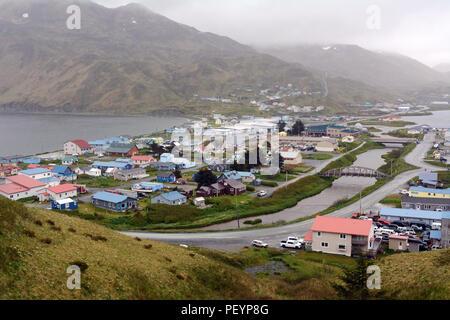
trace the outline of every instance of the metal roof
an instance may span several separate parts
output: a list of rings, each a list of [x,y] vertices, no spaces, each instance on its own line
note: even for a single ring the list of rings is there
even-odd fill
[[[46,173],[50,172],[49,170],[41,168],[37,168],[33,169],[30,169],[21,171],[20,173],[26,175],[34,175]]]
[[[173,192],[166,193],[161,195],[161,197],[162,197],[169,201],[173,201],[177,200],[184,199],[187,197],[183,195],[177,191],[173,191]]]
[[[440,204],[449,205],[450,203],[450,199],[448,198],[439,198],[419,197],[411,197],[405,196],[401,198],[401,201],[404,202],[416,204]]]
[[[120,203],[127,200],[129,198],[128,197],[121,195],[116,194],[107,192],[100,192],[93,195],[92,198],[98,200],[114,203]]]
[[[441,220],[443,213],[444,212],[430,211],[423,210],[407,209],[392,208],[386,207],[382,207],[380,213],[380,215],[386,216],[399,217],[422,219]],[[450,212],[446,213],[450,214]]]
[[[430,233],[430,239],[436,239],[440,240],[441,238],[441,231],[439,230],[431,230]]]
[[[410,187],[410,191],[424,192],[429,193],[447,194],[449,194],[450,196],[450,188],[444,189],[439,189],[427,188],[419,186],[420,187]]]

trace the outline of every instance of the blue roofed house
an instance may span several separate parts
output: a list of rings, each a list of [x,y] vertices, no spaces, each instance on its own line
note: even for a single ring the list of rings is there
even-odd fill
[[[25,175],[33,179],[40,180],[38,179],[43,179],[51,177],[54,175],[50,170],[42,168],[37,168],[33,169],[23,170],[18,173],[20,175]]]
[[[116,169],[127,170],[132,168],[133,166],[132,164],[123,162],[118,162],[114,161],[108,162],[97,161],[93,163],[92,167],[95,168],[105,171],[111,168]]]
[[[132,190],[145,190],[149,191],[154,192],[161,190],[165,187],[164,186],[162,183],[146,182],[143,182],[135,184],[132,186]]]
[[[428,172],[423,172],[419,173],[419,180],[421,184],[425,187],[430,187],[435,188],[437,187],[439,183],[438,178],[438,173]]]
[[[153,198],[152,197],[151,203],[154,204],[178,205],[181,205],[186,203],[188,198],[177,191],[172,191],[174,192],[171,192],[159,195]]]
[[[176,165],[174,163],[170,162],[163,162],[157,161],[159,162],[153,162],[149,164],[150,167],[156,170],[161,171],[172,171],[176,169]]]
[[[227,179],[231,179],[236,180],[243,183],[253,183],[256,179],[255,175],[254,174],[250,172],[238,171],[229,171],[221,174],[218,179],[219,181],[223,181]]]
[[[69,181],[76,180],[77,178],[77,176],[70,167],[62,165],[57,165],[53,167],[52,171],[53,175],[61,180],[65,181]]]
[[[439,246],[441,246],[441,230],[430,230],[430,239],[432,243],[432,245]]]
[[[170,153],[165,153],[161,154],[160,158],[160,162],[172,162],[174,158],[174,155]]]
[[[53,200],[52,203],[52,209],[55,210],[74,210],[78,209],[78,202],[70,198],[66,198],[66,199],[57,200]]]
[[[134,209],[138,206],[138,202],[136,198],[126,196],[108,192],[100,192],[92,195],[92,203],[94,206],[117,212],[125,212],[130,209]]]
[[[177,180],[175,174],[171,172],[161,172],[163,173],[158,173],[157,178],[157,180],[158,182],[173,183]]]
[[[24,156],[17,155],[13,155],[15,156],[0,156],[0,164],[16,164],[20,162],[24,162],[22,161],[26,159],[25,158]]]

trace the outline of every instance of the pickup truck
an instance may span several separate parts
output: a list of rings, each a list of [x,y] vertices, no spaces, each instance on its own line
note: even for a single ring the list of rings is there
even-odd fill
[[[280,242],[280,246],[283,248],[288,248],[299,249],[301,248],[303,243],[303,239],[294,240],[290,240],[290,238],[287,239],[289,240],[284,240]]]

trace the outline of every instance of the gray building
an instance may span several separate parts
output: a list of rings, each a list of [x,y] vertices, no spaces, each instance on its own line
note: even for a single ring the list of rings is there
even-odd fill
[[[440,198],[436,198],[414,197],[405,196],[401,198],[401,205],[403,209],[415,209],[419,210],[438,211],[450,211],[450,199]]]

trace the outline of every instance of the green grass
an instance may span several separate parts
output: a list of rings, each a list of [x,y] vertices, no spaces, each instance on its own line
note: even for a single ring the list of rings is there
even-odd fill
[[[264,180],[275,182],[285,182],[286,180],[286,175],[285,173],[281,173],[276,175],[270,176],[258,174],[255,175],[255,177],[259,179]],[[291,179],[297,178],[295,177],[297,176],[288,174],[288,181],[293,180]]]
[[[95,188],[104,188],[117,187],[125,183],[122,181],[117,181],[112,177],[92,177],[85,175],[80,175],[82,176],[78,176],[78,178],[75,183],[85,185],[88,187]]]
[[[413,125],[417,124],[416,123],[408,121],[365,121],[360,124],[367,125],[377,125],[391,127],[403,127]]]
[[[393,194],[388,196],[387,196],[383,199],[379,203],[393,205],[397,208],[401,208],[401,195],[397,194]]]
[[[424,136],[423,134],[409,134],[407,129],[399,129],[397,130],[391,131],[387,133],[388,135],[399,138],[413,138],[423,140]]]
[[[425,160],[426,163],[439,167],[446,168],[450,167],[445,163],[440,162],[442,161],[429,160]]]

